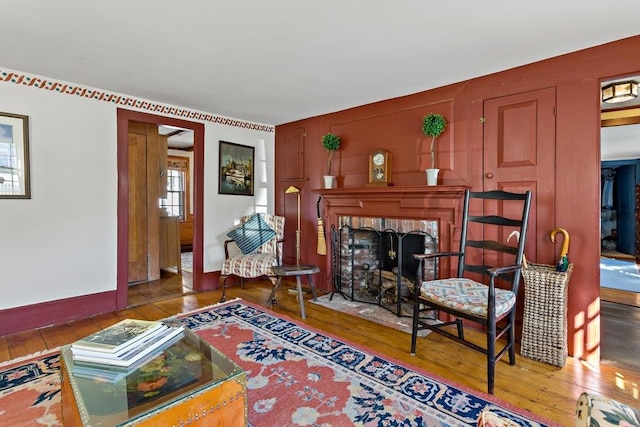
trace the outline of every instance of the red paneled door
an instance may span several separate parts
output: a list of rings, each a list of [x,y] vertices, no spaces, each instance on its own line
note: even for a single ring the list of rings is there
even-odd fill
[[[484,100],[484,179],[483,186],[485,191],[494,190],[502,190],[516,192],[532,191],[532,199],[525,250],[527,259],[536,262],[548,263],[554,261],[554,246],[548,242],[549,232],[555,227],[554,212],[555,188],[555,88],[547,88],[491,99]],[[513,216],[515,212],[509,212],[509,207],[494,206],[484,206],[485,213],[507,216]],[[504,242],[509,234],[499,236],[487,227],[484,231],[485,237]],[[519,299],[518,318],[522,318],[523,287],[521,286]]]

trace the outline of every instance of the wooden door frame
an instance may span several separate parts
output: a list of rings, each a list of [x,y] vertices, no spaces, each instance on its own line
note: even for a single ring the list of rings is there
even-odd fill
[[[193,225],[193,289],[199,291],[203,282],[203,214],[204,198],[203,194],[204,174],[204,124],[169,117],[159,116],[141,112],[117,108],[117,168],[118,172],[117,213],[117,274],[116,307],[120,309],[128,306],[128,206],[129,201],[128,188],[128,128],[129,121],[133,121],[159,125],[170,125],[192,130],[194,133],[193,166]]]

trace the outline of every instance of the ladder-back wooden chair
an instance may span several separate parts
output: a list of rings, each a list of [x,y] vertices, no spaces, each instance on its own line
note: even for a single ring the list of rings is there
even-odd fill
[[[282,265],[285,220],[284,216],[279,216],[263,213],[255,214],[241,217],[241,224],[226,234],[230,239],[224,242],[225,256],[221,269],[222,297],[220,302],[226,301],[226,281],[229,276],[235,276],[239,278],[244,290],[244,278],[255,278],[266,276],[274,283],[276,279],[271,267]],[[230,245],[234,241],[241,253],[231,256]]]
[[[419,262],[418,278],[414,295],[411,354],[415,355],[419,330],[428,329],[445,336],[487,355],[487,371],[488,393],[493,394],[496,362],[508,351],[510,365],[515,365],[515,335],[516,301],[520,280],[520,271],[523,260],[531,197],[531,191],[522,194],[499,191],[477,192],[465,190],[460,247],[458,252],[423,254],[413,255]],[[457,277],[423,281],[423,260],[444,257],[457,259]],[[481,325],[486,334],[486,348],[465,339],[463,322],[466,319]],[[434,323],[433,318],[422,317],[423,312],[434,311],[449,314],[445,317],[436,315],[442,321]],[[518,237],[514,247],[508,243],[509,237],[515,232]],[[496,347],[500,338],[506,338],[506,343],[498,352]],[[483,212],[479,216],[474,212]]]

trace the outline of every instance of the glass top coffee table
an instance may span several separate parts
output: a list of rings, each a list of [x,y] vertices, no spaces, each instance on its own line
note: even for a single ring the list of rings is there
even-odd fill
[[[65,426],[145,426],[172,425],[207,426],[214,425],[247,426],[246,374],[241,368],[185,327],[184,336],[166,348],[153,353],[140,365],[126,371],[113,370],[103,375],[98,375],[73,360],[70,346],[61,347],[63,421]]]

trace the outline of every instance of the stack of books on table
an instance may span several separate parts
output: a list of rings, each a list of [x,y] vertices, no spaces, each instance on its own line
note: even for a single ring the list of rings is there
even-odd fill
[[[99,376],[100,371],[107,377],[117,376],[112,372],[126,371],[150,358],[163,349],[168,347],[183,337],[184,326],[171,326],[162,322],[131,319],[126,319],[96,333],[75,342],[70,346],[74,362],[74,374],[81,374],[86,370],[94,376]]]

